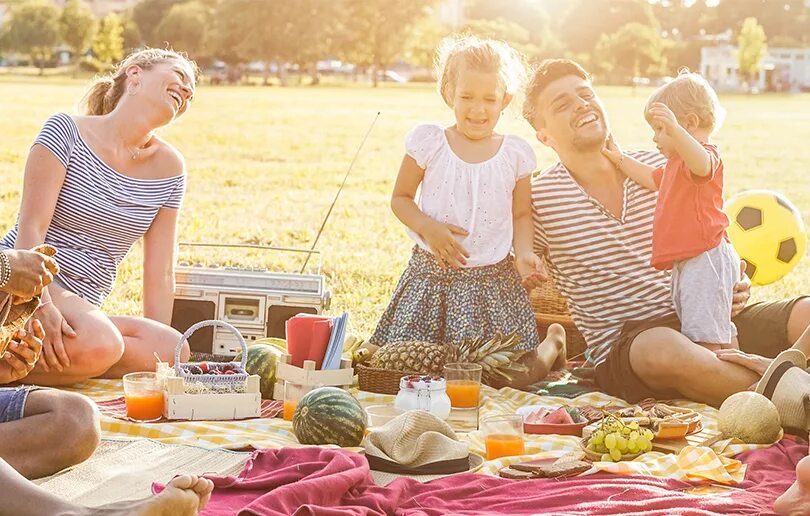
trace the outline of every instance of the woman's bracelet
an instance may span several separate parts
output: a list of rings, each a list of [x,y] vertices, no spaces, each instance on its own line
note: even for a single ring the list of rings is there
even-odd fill
[[[0,289],[6,287],[11,277],[11,266],[10,261],[8,256],[5,251],[0,251]]]

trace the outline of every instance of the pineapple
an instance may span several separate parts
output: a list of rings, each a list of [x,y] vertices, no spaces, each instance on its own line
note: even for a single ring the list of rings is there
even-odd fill
[[[481,338],[464,341],[459,345],[414,341],[405,341],[388,344],[382,347],[372,355],[369,363],[370,367],[413,373],[428,374],[442,376],[444,364],[458,362],[476,363],[482,365],[482,381],[488,384],[498,376],[511,382],[510,373],[526,372],[529,368],[517,361],[528,351],[515,349],[520,342],[520,338],[516,333],[505,337],[498,335],[487,341]]]

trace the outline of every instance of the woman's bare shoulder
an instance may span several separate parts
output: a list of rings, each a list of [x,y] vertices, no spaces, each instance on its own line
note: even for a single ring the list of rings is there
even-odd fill
[[[162,178],[172,177],[182,175],[186,170],[184,157],[180,151],[156,134],[153,138],[153,144],[157,147],[152,157],[152,164],[155,168],[156,175]]]

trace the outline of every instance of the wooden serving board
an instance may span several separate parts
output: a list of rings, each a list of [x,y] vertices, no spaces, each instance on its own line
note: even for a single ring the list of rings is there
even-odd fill
[[[709,430],[704,428],[699,431],[689,435],[684,438],[677,439],[655,440],[652,441],[653,451],[665,453],[671,453],[678,454],[681,450],[687,446],[709,446],[721,440],[723,436],[718,430]]]
[[[652,440],[653,451],[678,454],[681,450],[687,446],[710,446],[722,439],[722,435],[719,431],[702,428],[702,429],[683,438],[677,439]],[[583,437],[588,438],[595,430],[600,422],[596,422],[588,426],[583,429]]]

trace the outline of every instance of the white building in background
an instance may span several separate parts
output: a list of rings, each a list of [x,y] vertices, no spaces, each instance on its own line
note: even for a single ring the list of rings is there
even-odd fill
[[[437,15],[439,20],[443,23],[456,30],[461,26],[464,20],[464,4],[463,0],[444,0],[437,5]]]
[[[796,91],[810,89],[810,48],[768,48],[760,63],[760,70],[753,84],[747,84],[761,91]],[[702,47],[701,56],[700,73],[710,81],[716,89],[723,91],[734,91],[744,89],[748,78],[739,75],[737,60],[737,47],[730,45]]]

